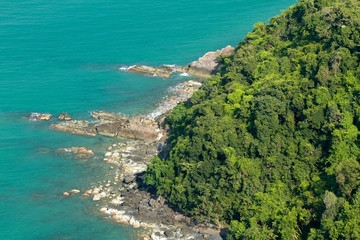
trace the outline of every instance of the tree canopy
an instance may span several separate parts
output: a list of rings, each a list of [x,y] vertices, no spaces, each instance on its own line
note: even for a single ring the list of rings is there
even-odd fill
[[[172,132],[170,138],[171,148],[168,159],[153,158],[145,177],[146,183],[155,187],[158,193],[167,197],[170,202],[186,213],[229,227],[228,239],[360,239],[360,139],[359,135],[360,121],[360,2],[356,0],[302,0],[267,23],[257,23],[255,27],[237,47],[233,55],[228,58],[218,59],[224,63],[221,73],[210,77],[187,103],[179,104],[166,121]]]

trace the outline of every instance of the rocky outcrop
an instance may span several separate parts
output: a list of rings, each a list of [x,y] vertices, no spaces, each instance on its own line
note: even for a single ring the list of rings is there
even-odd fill
[[[60,120],[70,121],[71,119],[70,115],[66,112],[64,112],[62,113],[58,116],[59,121]]]
[[[78,121],[74,120],[51,125],[51,128],[58,130],[80,135],[95,136],[98,134],[111,137],[115,137],[131,139],[156,140],[160,138],[164,135],[163,130],[160,129],[158,123],[143,117],[127,117],[127,116],[105,111],[98,111],[91,114],[98,121],[91,123],[87,121]]]
[[[51,119],[52,115],[48,113],[38,113],[34,112],[30,114],[32,115],[30,116],[26,119],[33,121],[49,121]]]
[[[215,74],[220,71],[222,64],[219,63],[217,59],[220,56],[224,57],[228,57],[235,49],[229,45],[229,46],[226,47],[220,50],[218,50],[214,52],[210,52],[206,53],[203,57],[201,57],[196,61],[192,62],[188,67],[187,73],[193,76],[195,76],[201,78],[207,78],[211,76],[213,74]],[[185,66],[185,70],[187,69]]]
[[[73,120],[69,121],[63,122],[57,124],[53,124],[50,126],[51,128],[56,130],[63,131],[71,133],[78,135],[92,136],[96,136],[97,134],[96,130],[88,121],[82,120]]]
[[[220,50],[214,52],[210,52],[206,53],[203,57],[201,57],[196,61],[194,61],[189,64],[185,66],[166,65],[158,67],[154,67],[142,65],[137,65],[126,68],[122,67],[121,69],[128,71],[160,76],[165,78],[169,78],[174,72],[186,73],[193,76],[197,77],[201,79],[205,79],[209,77],[213,74],[215,74],[219,72],[221,68],[222,64],[217,61],[218,56],[227,57],[231,55],[235,50],[232,46],[228,45],[228,46]]]
[[[193,218],[183,215],[172,208],[163,197],[152,194],[143,182],[144,177],[144,173],[151,158],[159,153],[160,147],[163,145],[158,142],[140,141],[130,141],[130,142],[114,144],[108,148],[103,161],[113,165],[122,170],[120,173],[117,171],[113,179],[109,182],[105,181],[91,191],[85,191],[93,196],[93,200],[101,203],[102,207],[101,212],[108,215],[112,221],[122,224],[129,225],[135,228],[143,227],[151,232],[143,236],[143,239],[210,239],[214,236],[219,236],[220,229],[215,225],[203,222],[198,222]]]
[[[201,82],[191,81],[186,82],[180,83],[170,88],[168,94],[162,102],[156,105],[155,111],[145,116],[134,116],[130,117],[112,112],[104,111],[91,112],[91,116],[96,120],[91,122],[80,120],[73,120],[57,123],[50,126],[53,129],[67,132],[79,135],[92,136],[101,135],[110,137],[114,137],[130,139],[148,140],[153,141],[158,140],[163,141],[166,137],[166,129],[161,128],[164,120],[176,105],[189,99],[196,90],[200,88]]]
[[[103,111],[92,112],[91,116],[96,120],[92,122],[82,121],[68,121],[53,125],[54,129],[89,135],[101,134],[106,136],[139,139],[112,144],[104,155],[103,162],[110,164],[110,171],[105,174],[106,178],[94,184],[89,189],[78,194],[78,197],[88,198],[101,206],[100,212],[108,215],[107,218],[117,223],[129,225],[135,228],[144,228],[145,233],[140,237],[144,239],[209,239],[213,236],[219,236],[220,229],[215,225],[203,222],[200,223],[194,219],[179,212],[172,208],[164,198],[158,196],[148,188],[144,182],[144,174],[151,159],[155,156],[161,156],[166,154],[166,150],[170,145],[165,143],[167,133],[162,124],[164,119],[174,106],[180,102],[186,101],[202,84],[193,80],[173,86],[169,91],[163,102],[158,104],[154,114],[143,117],[129,117],[111,112]],[[62,154],[84,154],[89,151],[89,157],[93,151],[81,148],[63,148],[57,151]],[[69,197],[78,193],[67,191],[64,197]]]
[[[142,73],[151,75],[155,75],[166,78],[169,78],[174,71],[175,67],[173,66],[166,66],[154,67],[142,65],[137,65],[127,68],[127,71]]]

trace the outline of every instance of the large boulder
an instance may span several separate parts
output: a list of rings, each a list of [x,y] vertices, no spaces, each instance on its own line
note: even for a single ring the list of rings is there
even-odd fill
[[[222,65],[218,62],[217,58],[220,56],[224,57],[228,57],[235,49],[229,45],[229,46],[226,47],[220,50],[218,50],[214,52],[210,52],[206,53],[203,57],[201,57],[196,61],[192,62],[188,67],[187,73],[194,76],[201,78],[207,78],[216,73],[219,72]]]

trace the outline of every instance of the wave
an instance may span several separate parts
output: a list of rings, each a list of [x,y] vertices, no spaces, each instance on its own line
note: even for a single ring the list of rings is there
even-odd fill
[[[187,73],[181,73],[180,76],[185,76],[183,77],[191,76]]]
[[[136,67],[136,65],[132,65],[130,66],[125,66],[119,67],[119,70],[126,71],[127,71],[132,68]]]

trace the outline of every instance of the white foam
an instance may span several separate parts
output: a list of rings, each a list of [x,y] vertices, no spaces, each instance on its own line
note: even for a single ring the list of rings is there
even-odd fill
[[[189,74],[187,73],[181,73],[180,76],[189,76]]]
[[[119,70],[126,71],[127,71],[132,68],[136,67],[136,65],[132,65],[127,67],[126,66],[120,67]]]

